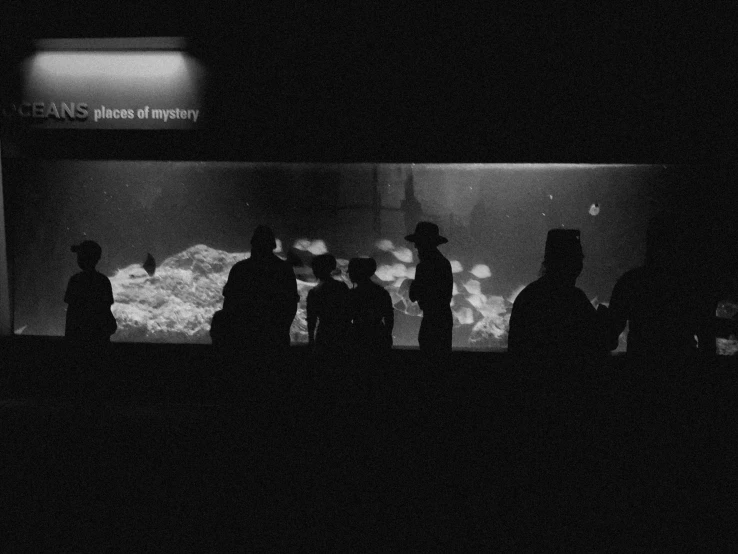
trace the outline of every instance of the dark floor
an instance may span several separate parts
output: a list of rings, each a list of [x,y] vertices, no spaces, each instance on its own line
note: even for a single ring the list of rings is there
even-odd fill
[[[218,379],[190,379],[189,393],[183,377],[141,379],[155,367],[139,368],[135,385],[111,376],[79,405],[61,371],[34,365],[46,379],[6,372],[5,400],[0,403],[0,498],[6,514],[0,520],[1,552],[58,552],[403,551],[537,551],[636,552],[717,551],[729,548],[736,507],[735,366],[708,361],[681,368],[677,378],[647,378],[634,374],[623,360],[600,367],[598,373],[572,385],[553,386],[551,379],[522,378],[502,362],[485,368],[482,357],[474,365],[461,355],[444,374],[431,378],[420,363],[393,362],[386,367],[371,398],[358,375],[311,377],[304,364],[293,362],[279,377],[237,387]],[[218,367],[202,359],[212,378]],[[132,361],[119,355],[120,368]]]

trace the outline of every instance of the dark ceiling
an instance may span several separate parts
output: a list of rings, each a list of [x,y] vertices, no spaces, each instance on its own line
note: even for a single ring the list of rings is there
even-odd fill
[[[14,65],[29,39],[43,37],[143,36],[192,36],[196,51],[212,70],[212,106],[229,125],[210,140],[248,148],[257,140],[265,152],[289,152],[298,158],[367,159],[371,158],[470,161],[687,161],[735,159],[736,139],[730,78],[737,48],[721,14],[660,12],[659,8],[586,12],[561,7],[506,11],[486,1],[478,8],[416,11],[369,2],[343,9],[275,3],[258,8],[248,3],[187,3],[170,0],[124,2],[4,1],[0,30],[3,70]]]

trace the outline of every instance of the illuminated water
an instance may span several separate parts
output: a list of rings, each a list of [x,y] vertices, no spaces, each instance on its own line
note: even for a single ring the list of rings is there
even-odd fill
[[[113,309],[120,326],[113,340],[184,342],[208,342],[209,320],[222,303],[221,291],[231,265],[248,254],[251,232],[260,222],[272,226],[280,242],[279,255],[303,262],[295,269],[301,296],[300,310],[293,326],[293,341],[305,342],[304,299],[315,280],[308,266],[312,256],[327,251],[335,254],[343,271],[350,257],[372,255],[379,263],[375,279],[389,290],[396,308],[395,345],[416,346],[421,312],[407,297],[407,280],[413,278],[418,259],[413,247],[402,238],[422,219],[435,221],[450,242],[440,248],[451,262],[454,273],[454,347],[459,348],[505,348],[511,305],[521,288],[537,278],[547,230],[560,227],[580,228],[586,259],[578,284],[595,303],[607,303],[618,276],[643,262],[647,216],[659,189],[669,177],[664,166],[520,165],[366,165],[253,164],[229,162],[52,161],[14,159],[5,161],[8,233],[15,300],[15,329],[26,334],[63,335],[65,306],[62,301],[67,280],[77,269],[70,245],[90,237],[101,244],[104,255],[97,269],[111,277],[116,303]],[[141,266],[149,251],[157,261],[156,273],[151,277]]]

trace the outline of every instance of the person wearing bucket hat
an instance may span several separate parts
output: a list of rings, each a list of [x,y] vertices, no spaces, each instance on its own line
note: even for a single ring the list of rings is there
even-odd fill
[[[297,311],[297,306],[300,299],[297,289],[297,282],[291,265],[278,257],[273,252],[277,245],[273,230],[265,225],[260,225],[255,228],[251,241],[252,249],[250,258],[237,262],[231,269],[222,293],[224,298],[223,309],[229,321],[238,328],[227,335],[238,337],[238,347],[246,349],[249,353],[268,356],[284,351],[290,345],[290,328]]]
[[[607,351],[607,331],[606,318],[594,308],[582,290],[576,287],[576,281],[583,268],[583,254],[580,238],[580,231],[575,229],[553,229],[548,232],[540,278],[523,289],[515,300],[511,313],[508,336],[508,350],[511,354],[527,356],[542,360],[558,359],[563,356],[593,356],[604,355]]]
[[[451,352],[452,342],[453,318],[450,305],[453,289],[453,277],[450,263],[437,248],[439,245],[447,243],[448,239],[440,235],[438,226],[431,222],[421,221],[416,225],[415,232],[404,238],[413,243],[418,251],[419,263],[416,268],[415,279],[410,283],[409,294],[410,300],[418,303],[423,315],[418,337],[420,350],[432,360],[441,361],[443,357]]]

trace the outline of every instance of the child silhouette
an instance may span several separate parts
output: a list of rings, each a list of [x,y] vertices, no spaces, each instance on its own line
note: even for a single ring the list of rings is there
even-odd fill
[[[349,276],[355,286],[351,291],[351,317],[353,325],[355,339],[360,350],[370,354],[374,354],[391,349],[393,343],[392,332],[394,324],[394,313],[390,294],[382,287],[370,280],[376,269],[376,262],[371,258],[354,258],[350,260],[348,270]]]
[[[374,395],[380,392],[383,380],[381,376],[386,367],[393,342],[394,310],[390,294],[383,287],[370,280],[377,267],[375,260],[371,258],[352,258],[349,263],[348,269],[349,277],[355,286],[350,292],[351,316],[357,366],[362,374],[367,399],[371,401]]]
[[[307,319],[309,343],[316,355],[334,357],[345,351],[350,323],[348,308],[349,289],[343,282],[335,280],[331,276],[337,265],[335,257],[330,254],[324,254],[314,257],[312,264],[313,272],[319,281],[318,285],[308,292],[307,299]]]
[[[69,280],[64,299],[68,306],[66,316],[65,336],[69,346],[72,383],[76,409],[82,409],[96,421],[100,421],[102,401],[106,392],[107,347],[111,335],[117,330],[117,323],[110,309],[114,301],[110,279],[94,269],[102,254],[101,247],[96,242],[87,240],[78,245],[72,246],[71,250],[77,254],[77,263],[82,271],[75,274]]]
[[[102,251],[100,245],[93,241],[87,240],[78,245],[72,246],[71,251],[77,253],[77,263],[81,270],[70,278],[67,287],[64,300],[68,305],[66,316],[65,337],[70,343],[79,344],[103,344],[109,342],[111,335],[117,330],[117,324],[110,308],[114,302],[110,280],[104,275],[98,272],[95,267],[101,257]]]

